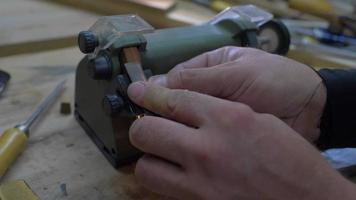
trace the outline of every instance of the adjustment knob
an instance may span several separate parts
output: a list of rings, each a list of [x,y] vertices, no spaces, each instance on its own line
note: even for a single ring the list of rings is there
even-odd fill
[[[94,79],[97,80],[104,80],[110,78],[112,74],[112,69],[110,61],[104,56],[99,56],[93,60],[91,60],[87,68],[89,76]]]
[[[84,54],[93,53],[95,49],[99,44],[98,39],[94,34],[93,32],[89,31],[83,31],[79,33],[78,38],[78,44],[79,48]]]
[[[104,110],[106,114],[110,116],[114,116],[119,113],[120,113],[124,106],[125,105],[123,100],[120,96],[116,95],[106,95],[103,100],[102,105]]]

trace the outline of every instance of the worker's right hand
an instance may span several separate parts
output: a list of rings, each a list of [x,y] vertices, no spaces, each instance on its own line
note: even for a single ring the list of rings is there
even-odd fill
[[[184,200],[210,199],[215,200],[244,199],[305,200],[352,199],[356,196],[355,186],[340,175],[325,161],[317,150],[283,122],[272,115],[256,113],[249,107],[243,104],[229,101],[190,91],[164,88],[151,83],[137,82],[130,85],[128,89],[128,95],[133,102],[160,116],[145,116],[138,119],[133,123],[129,131],[131,144],[146,154],[137,162],[135,173],[138,182],[145,187],[157,193]]]
[[[190,60],[177,66],[166,75],[153,77],[149,80],[172,89],[186,89],[198,92],[233,101],[244,103],[252,107],[256,112],[273,114],[281,119],[308,140],[312,142],[319,138],[320,133],[319,124],[326,100],[326,90],[321,78],[316,72],[306,65],[297,62],[283,57],[266,53],[256,49],[232,47],[227,47],[206,53]]]

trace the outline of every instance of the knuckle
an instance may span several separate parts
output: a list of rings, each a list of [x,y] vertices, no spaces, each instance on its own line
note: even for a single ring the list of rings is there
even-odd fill
[[[267,121],[279,120],[275,115],[267,113],[264,113],[259,115],[259,119],[264,122]]]
[[[175,91],[170,91],[173,92],[169,96],[167,100],[167,106],[169,113],[170,116],[172,117],[177,116],[177,115],[183,108],[185,103],[188,102],[189,102],[191,95],[189,91],[185,90],[173,90]]]
[[[224,53],[222,54],[226,54],[226,52],[228,52],[234,49],[236,47],[230,46],[226,46],[224,47],[223,47],[219,50],[222,52]]]
[[[182,85],[186,82],[190,80],[195,78],[196,74],[193,70],[183,70],[179,71],[179,76],[178,74],[179,80],[180,80]]]
[[[259,58],[265,54],[265,52],[255,48],[246,47],[248,48],[241,48],[239,52],[240,53],[240,57],[242,58],[251,59],[251,57],[254,57],[254,59],[256,59],[255,56],[256,57]]]
[[[241,58],[257,55],[258,53],[262,52],[264,52],[257,49],[248,47],[239,47],[229,46],[222,48],[222,50],[223,60],[226,62],[235,61],[240,59]]]
[[[257,53],[264,52],[260,50],[255,48],[247,47],[245,48],[243,48],[242,52],[251,54],[256,53]]]
[[[172,91],[171,96],[170,94],[167,100],[167,108],[169,113],[167,113],[171,116],[175,116],[176,113],[178,109],[179,105],[180,94],[178,92],[174,91]]]
[[[246,105],[242,104],[237,104],[237,106],[234,102],[235,105],[228,106],[224,108],[225,117],[223,118],[226,123],[231,124],[237,124],[235,123],[242,124],[246,124],[251,123],[254,119],[254,113],[250,107]]]
[[[185,87],[185,83],[189,81],[190,80],[194,79],[195,75],[196,74],[192,72],[192,70],[187,69],[183,69],[181,70],[177,70],[173,71],[168,74],[168,86],[173,88],[180,89]]]
[[[168,76],[167,82],[168,80],[168,86],[170,87],[177,88],[181,88],[183,84],[182,78],[181,76],[181,72],[185,70],[183,69],[179,70],[173,70],[168,73],[167,78]]]
[[[235,117],[236,115],[239,119],[240,120],[249,120],[253,119],[253,113],[254,113],[252,109],[248,106],[244,104],[240,104],[236,106],[236,112]]]
[[[227,46],[228,47],[224,47],[222,51],[223,53],[223,60],[227,62],[230,61],[236,60],[241,54],[242,50],[243,49],[239,47]]]
[[[231,46],[224,46],[226,47],[222,47],[221,50],[225,52],[227,52],[241,49],[241,47]]]
[[[206,145],[198,145],[194,147],[191,152],[192,152],[193,157],[194,159],[195,160],[199,162],[209,162],[207,161],[211,160],[211,149],[206,148]],[[209,146],[211,147],[210,144]]]
[[[260,116],[266,119],[275,119],[276,117],[272,114],[266,113],[264,113],[259,115],[262,115]]]

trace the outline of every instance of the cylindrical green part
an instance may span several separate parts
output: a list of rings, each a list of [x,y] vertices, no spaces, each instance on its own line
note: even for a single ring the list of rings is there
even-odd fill
[[[216,24],[207,24],[199,26],[182,27],[169,29],[163,29],[155,31],[154,33],[144,34],[143,37],[146,42],[146,48],[142,48],[141,57],[141,62],[144,69],[150,69],[154,75],[166,73],[175,66],[180,63],[188,60],[202,53],[226,46],[245,46],[256,47],[257,45],[256,27],[253,23],[241,20],[230,20],[224,20]],[[126,37],[119,41],[114,45],[114,49],[123,48],[134,45],[132,44],[142,45],[142,40],[137,37],[130,38]]]
[[[154,33],[143,35],[147,41],[146,51],[142,52],[142,64],[145,69],[151,69],[154,74],[159,74],[166,73],[176,65],[200,54],[209,51],[225,46],[250,46],[255,47],[257,44],[256,29],[252,30],[254,25],[243,23],[240,21],[226,20],[221,23],[213,25],[209,24],[198,26],[158,30]]]

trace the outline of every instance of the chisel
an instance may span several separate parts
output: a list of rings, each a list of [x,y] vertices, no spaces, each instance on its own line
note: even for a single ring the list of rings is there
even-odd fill
[[[47,109],[50,105],[54,103],[61,93],[64,88],[65,81],[60,82],[54,90],[42,101],[34,111],[28,118],[28,119],[20,123],[13,128],[7,129],[0,137],[0,179],[4,175],[6,171],[16,159],[24,150],[26,146],[30,131],[31,127]]]

